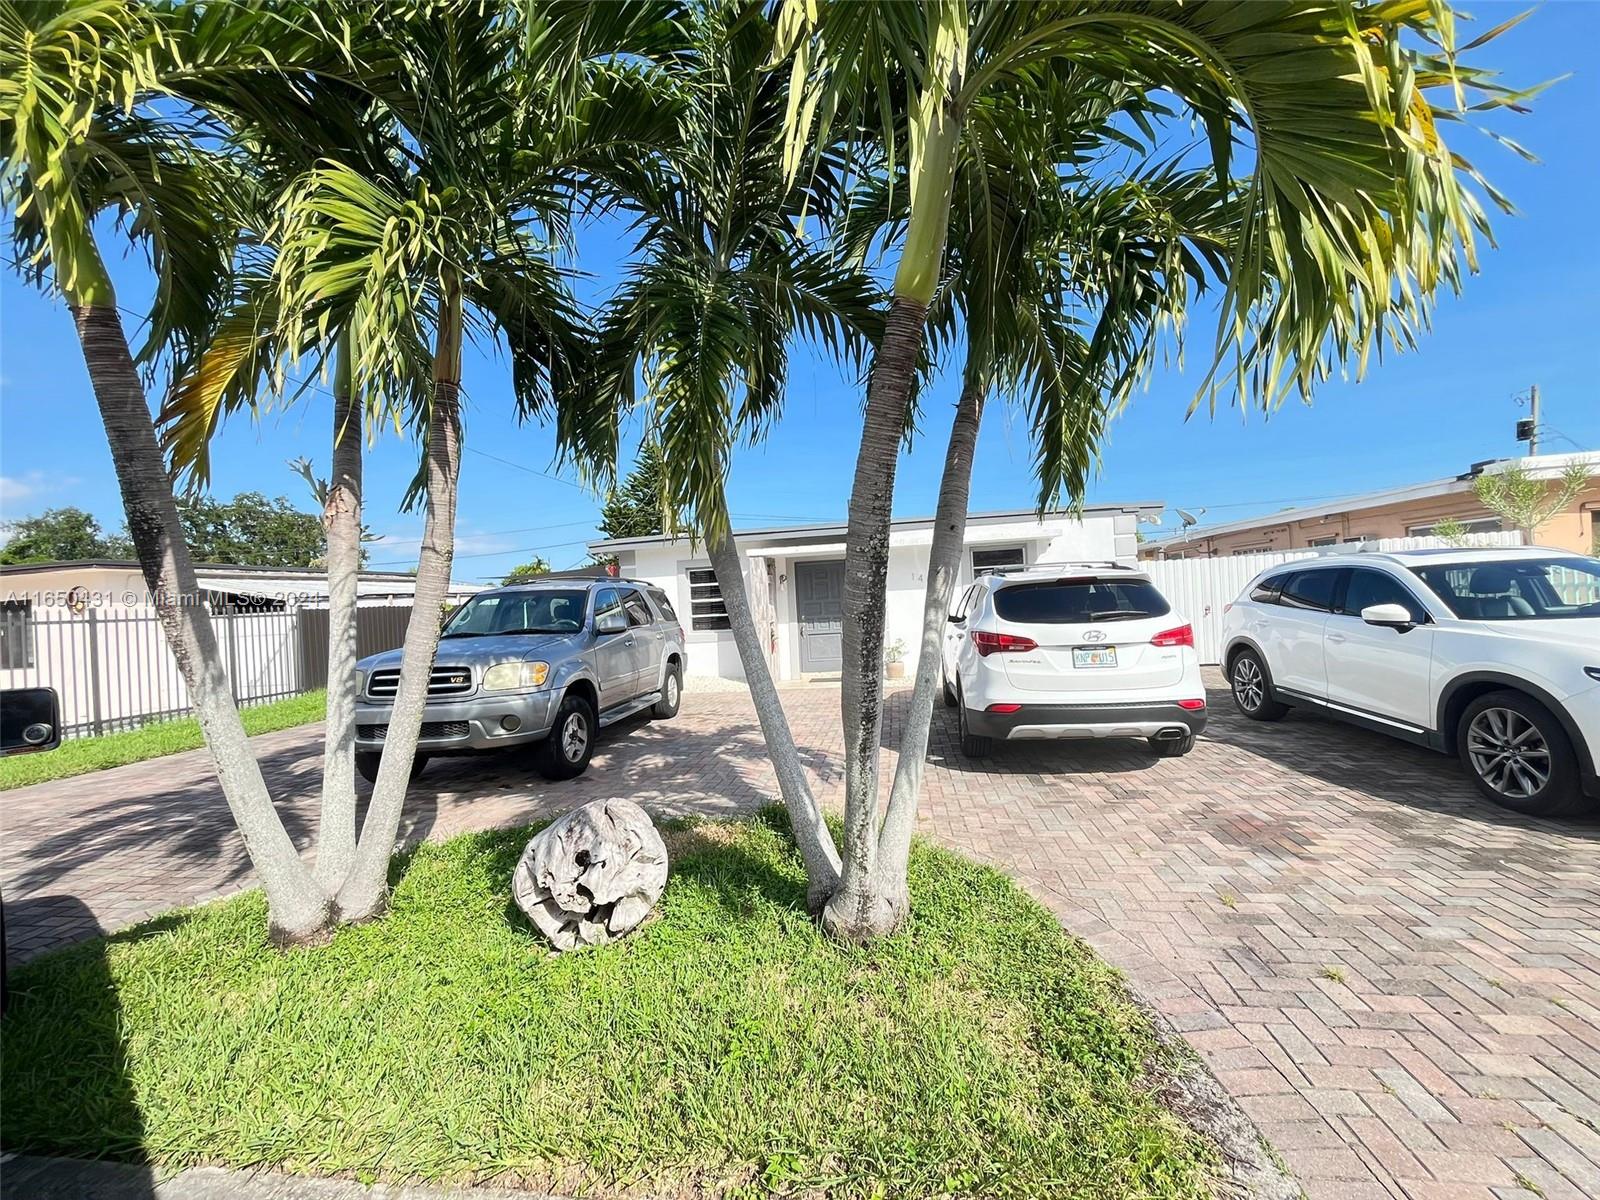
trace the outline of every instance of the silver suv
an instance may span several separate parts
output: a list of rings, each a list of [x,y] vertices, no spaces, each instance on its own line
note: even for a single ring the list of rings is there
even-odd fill
[[[413,778],[431,756],[533,745],[535,766],[547,779],[568,779],[584,772],[599,728],[647,710],[656,718],[672,718],[678,711],[687,659],[682,628],[666,594],[653,585],[608,577],[538,581],[480,592],[454,612],[444,626],[430,681]],[[397,649],[364,658],[358,664],[356,769],[367,781],[375,780],[400,675],[401,651]]]

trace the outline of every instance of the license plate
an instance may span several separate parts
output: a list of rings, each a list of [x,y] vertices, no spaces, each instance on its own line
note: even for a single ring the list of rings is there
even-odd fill
[[[1115,668],[1117,664],[1117,647],[1074,647],[1073,652],[1073,667],[1078,668]]]

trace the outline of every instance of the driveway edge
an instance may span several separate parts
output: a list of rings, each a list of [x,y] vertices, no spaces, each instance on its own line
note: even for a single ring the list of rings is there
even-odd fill
[[[1155,1082],[1163,1104],[1210,1140],[1222,1154],[1225,1171],[1221,1195],[1229,1200],[1303,1200],[1305,1193],[1252,1119],[1242,1109],[1170,1020],[1140,994],[1125,974],[1123,982],[1129,997],[1149,1022],[1165,1058],[1163,1073]]]

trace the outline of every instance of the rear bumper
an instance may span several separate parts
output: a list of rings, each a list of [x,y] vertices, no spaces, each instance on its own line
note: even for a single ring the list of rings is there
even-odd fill
[[[514,746],[540,740],[549,730],[553,692],[548,690],[515,694],[490,694],[452,702],[431,702],[424,708],[423,726],[449,730],[444,736],[419,737],[418,750],[430,752],[487,749]],[[358,730],[356,748],[364,752],[382,751],[385,738],[369,736],[377,728],[387,729],[393,706],[358,702],[356,716]],[[516,728],[506,730],[507,717]]]
[[[1032,740],[1159,737],[1163,734],[1185,736],[1199,734],[1206,726],[1207,710],[1186,710],[1174,702],[1101,705],[1024,704],[1016,712],[1002,713],[967,709],[967,727],[974,735],[1004,740]]]

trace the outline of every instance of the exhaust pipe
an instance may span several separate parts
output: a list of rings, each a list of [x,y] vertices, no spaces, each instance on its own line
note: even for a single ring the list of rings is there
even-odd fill
[[[1174,741],[1181,740],[1188,736],[1188,729],[1179,727],[1171,727],[1160,730],[1155,736],[1157,741]]]

